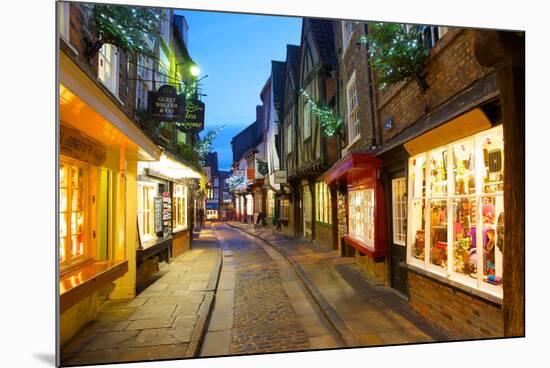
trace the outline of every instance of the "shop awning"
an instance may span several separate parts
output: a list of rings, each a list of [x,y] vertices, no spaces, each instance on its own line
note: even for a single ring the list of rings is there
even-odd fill
[[[166,153],[163,153],[158,161],[146,162],[140,161],[138,164],[139,171],[147,168],[149,175],[155,176],[169,180],[176,181],[187,179],[201,179],[201,174],[192,168],[176,160]]]
[[[336,181],[347,179],[347,175],[353,175],[359,171],[376,169],[381,166],[381,160],[375,158],[373,154],[369,153],[350,153],[338,161],[325,173],[323,177],[325,182],[330,185]]]

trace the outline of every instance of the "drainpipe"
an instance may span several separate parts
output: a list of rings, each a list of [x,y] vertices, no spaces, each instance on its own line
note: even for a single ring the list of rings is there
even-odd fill
[[[369,96],[368,109],[371,122],[371,138],[369,141],[369,148],[374,145],[378,146],[381,142],[381,138],[376,135],[376,127],[374,108],[374,95],[372,83],[372,73],[369,56],[368,49],[368,25],[366,22],[364,26],[365,30],[365,35],[367,36],[365,45],[366,49],[367,76],[368,92]]]

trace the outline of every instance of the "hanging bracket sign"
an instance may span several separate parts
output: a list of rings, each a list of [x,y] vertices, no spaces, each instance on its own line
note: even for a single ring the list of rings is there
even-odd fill
[[[201,132],[204,128],[205,105],[202,101],[198,100],[187,101],[185,112],[185,117],[182,121],[177,124],[179,129],[184,132]]]
[[[184,95],[178,95],[176,89],[170,85],[163,85],[156,91],[150,91],[148,95],[148,115],[150,119],[165,122],[174,122],[183,121],[185,117],[185,99]]]

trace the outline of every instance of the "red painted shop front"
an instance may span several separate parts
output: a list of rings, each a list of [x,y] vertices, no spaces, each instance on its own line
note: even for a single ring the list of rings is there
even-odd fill
[[[387,247],[386,234],[386,228],[385,197],[383,187],[378,176],[381,161],[368,153],[350,153],[339,161],[325,173],[324,180],[331,188],[337,188],[340,193],[345,192],[346,231],[340,234],[346,245],[351,246],[363,254],[375,260],[382,259],[386,256]]]

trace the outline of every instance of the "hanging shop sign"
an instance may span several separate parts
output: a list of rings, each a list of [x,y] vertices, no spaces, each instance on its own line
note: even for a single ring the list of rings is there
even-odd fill
[[[187,101],[185,108],[185,117],[182,122],[178,123],[178,127],[181,131],[186,132],[201,132],[204,128],[205,105],[202,101],[198,100],[194,100],[190,101]]]
[[[60,153],[62,154],[93,165],[100,166],[106,159],[106,151],[104,146],[92,139],[84,135],[77,130],[64,125],[60,125]]]
[[[156,91],[150,91],[148,95],[148,115],[150,119],[165,122],[174,122],[183,121],[185,117],[185,99],[184,95],[178,95],[176,90],[173,86],[167,85],[163,85]]]
[[[285,170],[275,170],[274,173],[274,182],[277,184],[286,184],[287,182],[287,171]]]
[[[254,168],[248,168],[247,171],[247,180],[254,180],[255,178],[255,172]]]

